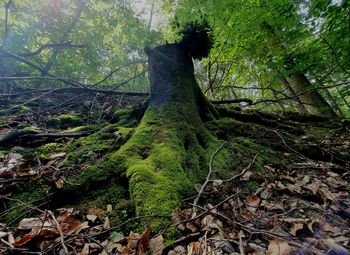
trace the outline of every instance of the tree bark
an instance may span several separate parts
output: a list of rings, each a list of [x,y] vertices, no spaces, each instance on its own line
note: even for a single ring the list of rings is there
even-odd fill
[[[289,83],[286,78],[282,77],[279,78],[279,79],[283,87],[285,88],[286,92],[287,95],[292,98],[295,98],[296,106],[299,112],[305,114],[307,113],[307,111],[305,107],[301,102],[300,100],[296,95],[294,91],[291,87]]]
[[[320,115],[330,117],[335,117],[337,116],[331,107],[325,99],[321,96],[317,90],[312,89],[312,85],[305,75],[301,73],[293,73],[288,76],[287,80],[295,90],[299,96],[300,100],[304,105],[310,114]]]
[[[208,156],[219,146],[220,142],[216,137],[207,130],[203,122],[215,118],[218,114],[215,109],[206,99],[195,80],[193,62],[191,57],[181,44],[169,44],[157,47],[149,51],[150,100],[146,112],[131,138],[116,153],[115,157],[119,157],[125,166],[127,175],[129,179],[129,191],[138,215],[162,214],[170,215],[174,208],[179,206],[184,196],[193,195],[195,183],[200,183],[204,180],[207,173]],[[151,225],[155,230],[164,227],[164,221],[152,220]]]

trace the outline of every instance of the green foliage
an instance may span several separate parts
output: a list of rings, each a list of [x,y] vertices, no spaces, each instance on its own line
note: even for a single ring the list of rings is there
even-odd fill
[[[125,82],[120,90],[136,90],[143,91],[147,89],[148,81],[145,77],[146,73],[144,46],[148,45],[152,47],[159,43],[161,39],[160,33],[150,29],[136,14],[132,6],[132,0],[118,1],[109,0],[103,1],[63,0],[53,1],[41,0],[35,1],[23,0],[14,2],[9,12],[9,31],[4,49],[20,56],[29,52],[34,52],[42,46],[59,43],[77,45],[83,47],[48,47],[39,54],[24,57],[28,61],[46,68],[53,75],[74,80],[84,84],[93,84],[99,82],[114,70],[124,65],[99,85],[114,88]],[[5,76],[11,76],[19,72],[27,72],[32,76],[41,76],[41,72],[25,64],[7,56],[3,60]],[[0,18],[0,34],[1,42],[4,35],[5,20]],[[31,86],[47,88],[48,83],[31,83]],[[5,11],[4,7],[6,0],[1,0],[1,18]],[[51,81],[49,86],[63,86],[60,82]],[[126,81],[135,76],[139,76],[129,82]]]
[[[212,33],[215,38],[215,44],[208,59],[203,61],[198,73],[203,89],[207,91],[207,95],[218,99],[247,97],[255,101],[288,97],[288,92],[281,82],[280,77],[286,77],[293,73],[304,73],[312,83],[311,89],[318,88],[322,96],[335,107],[338,105],[346,116],[349,116],[349,81],[350,77],[349,46],[348,14],[350,7],[348,1],[342,1],[338,2],[325,0],[319,1],[306,1],[296,2],[291,0],[285,1],[274,0],[270,1],[217,0],[211,1],[203,1],[187,0],[175,1],[163,0],[164,10],[174,14],[171,22],[173,26],[180,26],[206,18],[212,28]],[[295,103],[289,100],[273,103],[265,106],[261,104],[257,107],[274,111],[279,110],[293,110]],[[327,93],[325,86],[332,86],[339,83],[341,85],[329,88]],[[165,29],[170,39],[177,36],[172,35]]]
[[[183,46],[189,53],[194,59],[201,59],[205,57],[208,57],[210,50],[213,46],[214,39],[211,34],[211,29],[209,24],[207,20],[198,21],[190,22],[186,24],[181,28],[178,27],[179,31],[178,33],[180,38],[179,44]]]

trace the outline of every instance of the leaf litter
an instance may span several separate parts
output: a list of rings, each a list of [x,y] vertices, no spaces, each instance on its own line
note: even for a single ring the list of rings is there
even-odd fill
[[[142,233],[123,233],[121,226],[113,226],[108,215],[116,209],[111,205],[107,205],[105,209],[91,208],[87,211],[71,208],[59,208],[53,211],[39,209],[37,214],[31,217],[21,219],[15,229],[0,222],[0,253],[25,254],[68,254],[90,255],[129,254],[141,255],[146,254],[158,255],[163,254],[204,255],[247,254],[257,255],[264,254],[276,255],[293,254],[350,254],[350,207],[349,162],[345,163],[345,167],[331,162],[306,160],[290,166],[265,163],[264,168],[273,173],[274,177],[267,177],[248,168],[231,180],[213,180],[206,188],[205,194],[209,194],[211,198],[203,197],[201,205],[196,205],[195,211],[192,202],[182,208],[178,208],[168,217],[172,219],[172,224],[180,233],[177,240],[166,240],[163,236],[167,229],[160,233],[153,233],[150,228],[144,229]],[[63,152],[55,152],[47,156],[45,162],[36,157],[23,156],[21,147],[13,147],[11,151],[0,155],[0,190],[2,198],[11,199],[11,191],[24,180],[44,178],[49,179],[56,189],[64,188],[68,172],[63,163],[66,156]],[[323,147],[335,154],[343,154],[349,147],[349,137],[329,135],[322,140]],[[255,181],[260,185],[253,194],[240,189],[240,184]],[[1,134],[5,135],[11,131],[3,127]]]

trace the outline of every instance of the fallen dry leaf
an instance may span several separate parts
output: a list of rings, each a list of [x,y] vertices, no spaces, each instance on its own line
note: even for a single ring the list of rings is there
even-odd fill
[[[188,245],[187,249],[188,251],[187,255],[197,255],[201,254],[201,249],[200,242],[192,242]]]
[[[162,255],[162,254],[164,247],[164,240],[161,234],[155,238],[151,239],[149,243],[149,250],[150,250],[152,255]]]
[[[247,208],[249,211],[254,212],[256,211],[260,204],[261,199],[258,196],[254,195],[250,195],[252,196],[247,196],[244,201],[247,206]]]
[[[293,250],[291,246],[287,243],[289,242],[278,240],[271,240],[269,243],[267,253],[269,255],[285,255],[292,254]]]
[[[346,255],[350,255],[350,252],[345,248],[341,245],[336,243],[333,239],[329,238],[325,239],[319,239],[317,243],[317,247],[322,249],[326,250],[328,254],[333,254]]]
[[[149,246],[150,240],[151,231],[148,227],[142,234],[140,238],[137,243],[136,248],[135,255],[142,255],[146,254],[149,250]]]

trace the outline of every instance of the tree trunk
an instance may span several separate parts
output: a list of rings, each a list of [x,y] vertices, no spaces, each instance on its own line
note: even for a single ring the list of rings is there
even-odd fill
[[[307,113],[307,111],[305,107],[301,102],[300,100],[296,95],[294,91],[291,87],[289,83],[286,78],[285,78],[281,76],[279,79],[282,85],[285,89],[288,96],[288,97],[293,98],[296,103],[296,106],[299,112],[305,114]]]
[[[291,73],[287,79],[291,86],[297,93],[302,103],[307,108],[308,112],[312,114],[325,116],[330,117],[335,117],[337,116],[331,107],[325,99],[321,96],[317,90],[313,89],[311,84],[304,74],[300,73]]]
[[[148,108],[133,135],[116,153],[115,157],[121,157],[125,165],[129,182],[129,190],[138,215],[162,214],[170,215],[173,209],[179,206],[184,195],[193,195],[195,182],[202,183],[207,173],[207,164],[210,154],[219,146],[220,141],[205,128],[203,121],[214,119],[217,115],[216,110],[207,100],[201,91],[195,79],[192,59],[180,44],[170,44],[157,47],[148,52],[149,56],[149,69],[151,92]],[[151,225],[157,229],[164,225],[164,221],[152,221]]]

